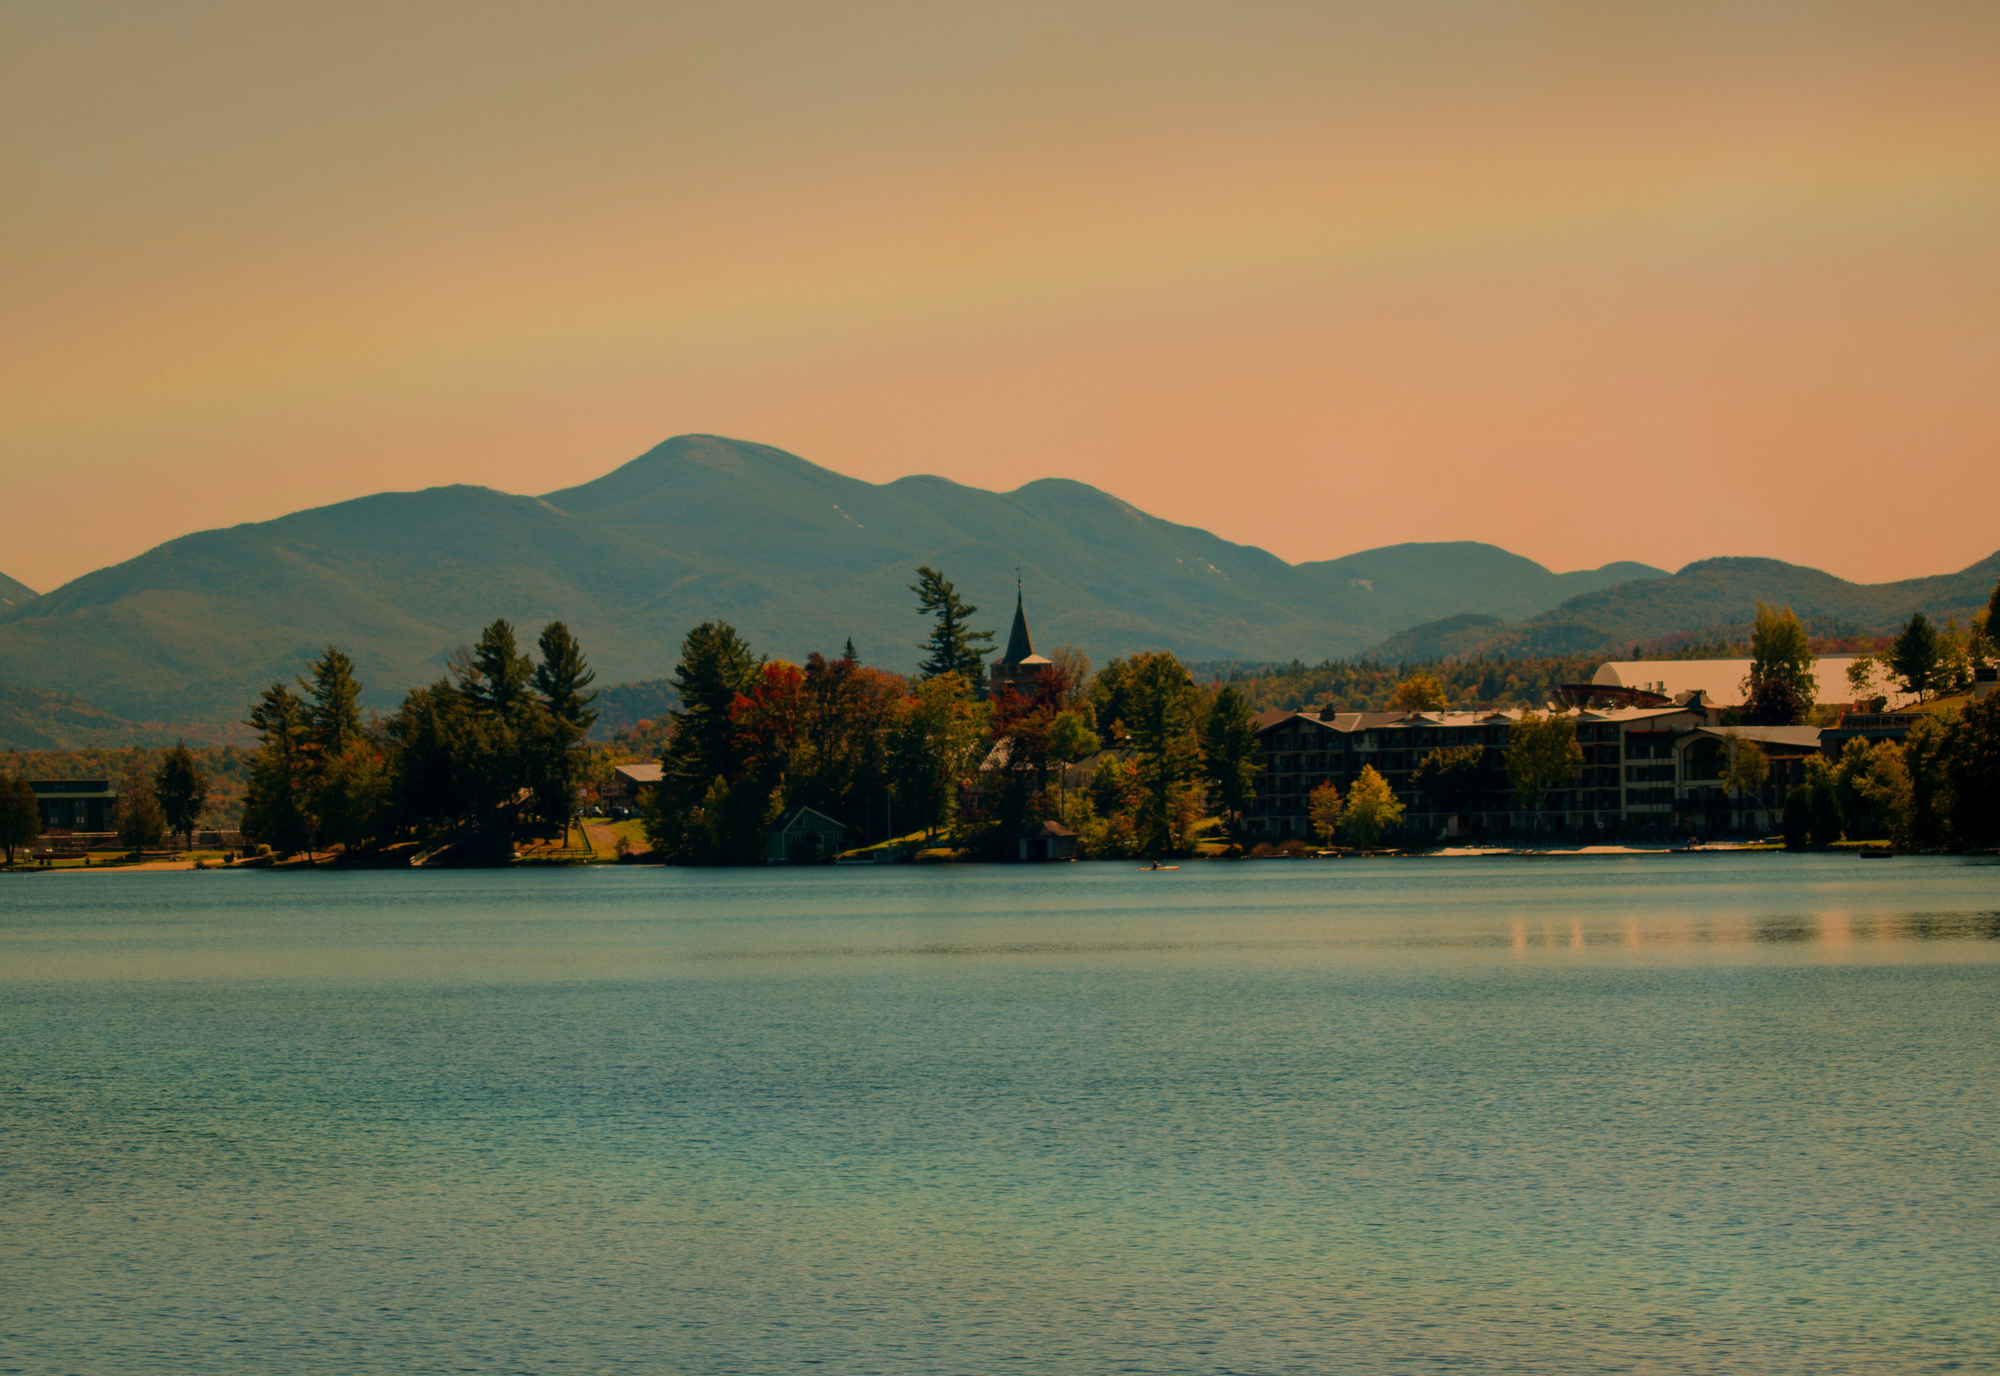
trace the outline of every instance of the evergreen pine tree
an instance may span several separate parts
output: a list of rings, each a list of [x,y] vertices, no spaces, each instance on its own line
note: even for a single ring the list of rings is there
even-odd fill
[[[733,775],[735,759],[730,713],[735,697],[748,686],[759,664],[746,641],[727,622],[705,622],[687,634],[673,678],[681,706],[670,714],[676,728],[663,756],[663,784],[692,805],[697,805],[717,777]]]
[[[468,674],[462,674],[461,689],[473,705],[494,716],[508,717],[526,700],[533,677],[533,667],[528,657],[519,653],[513,627],[506,619],[497,619],[484,630],[478,643],[471,651]]]
[[[598,711],[591,705],[598,695],[595,691],[585,691],[596,676],[588,667],[579,644],[562,621],[554,621],[544,628],[538,642],[543,662],[533,672],[534,687],[551,715],[584,732],[598,719]]]
[[[165,836],[166,822],[153,789],[153,781],[142,751],[133,751],[121,776],[118,801],[117,832],[120,842],[134,852],[157,847]]]
[[[1921,701],[1926,693],[1935,688],[1941,648],[1939,634],[1922,612],[1916,612],[1893,642],[1888,657],[1890,667],[1906,688]]]
[[[185,837],[188,848],[192,850],[192,832],[207,804],[209,781],[206,772],[181,740],[166,755],[155,773],[153,789],[169,830]]]
[[[27,780],[0,774],[0,847],[4,847],[7,864],[13,864],[16,849],[29,847],[41,833],[39,805],[37,796]]]
[[[244,803],[242,829],[248,840],[268,845],[281,856],[304,848],[310,838],[304,800],[307,737],[306,706],[282,681],[271,684],[245,720],[261,738]]]
[[[361,732],[361,722],[358,701],[360,689],[352,661],[335,646],[329,645],[311,665],[311,678],[299,680],[309,697],[304,713],[305,733],[315,764],[338,757]]]
[[[536,771],[538,804],[544,820],[561,824],[565,846],[587,760],[586,732],[599,716],[592,704],[597,694],[585,691],[596,676],[588,667],[579,644],[563,622],[555,621],[545,627],[538,641],[543,660],[534,673],[534,683],[545,710],[546,724],[534,736],[540,758]]]
[[[919,610],[936,618],[936,626],[920,647],[925,656],[920,667],[921,677],[932,678],[948,673],[958,673],[974,691],[983,690],[985,683],[984,657],[992,652],[993,631],[972,631],[968,624],[978,608],[960,599],[953,584],[938,571],[925,565],[917,569],[920,582],[909,587],[919,596]]]
[[[1249,805],[1259,769],[1254,760],[1258,742],[1254,718],[1240,692],[1225,686],[1209,705],[1202,726],[1201,738],[1204,775],[1210,791],[1210,803],[1220,811],[1232,840],[1239,836],[1242,815]]]

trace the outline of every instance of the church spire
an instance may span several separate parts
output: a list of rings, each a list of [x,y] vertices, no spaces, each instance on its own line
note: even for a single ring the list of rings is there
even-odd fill
[[[1011,665],[1020,664],[1034,655],[1034,649],[1024,612],[1020,583],[1017,576],[1017,606],[1008,643],[1002,662]]]

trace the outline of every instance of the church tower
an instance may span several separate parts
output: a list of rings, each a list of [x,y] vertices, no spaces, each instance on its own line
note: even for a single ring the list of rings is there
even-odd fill
[[[1036,678],[1041,669],[1052,666],[1053,661],[1035,653],[1025,614],[1020,585],[1017,578],[1017,606],[1007,646],[1001,658],[987,667],[991,693],[997,694],[1004,684],[1021,697],[1033,697],[1037,689]]]

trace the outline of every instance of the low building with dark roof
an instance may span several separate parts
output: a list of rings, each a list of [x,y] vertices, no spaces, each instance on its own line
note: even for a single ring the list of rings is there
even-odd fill
[[[118,794],[113,782],[103,779],[85,780],[50,780],[28,781],[36,796],[41,825],[43,832],[108,833],[116,830]]]
[[[1075,859],[1077,833],[1054,820],[1045,820],[1021,833],[1018,838],[1018,858],[1023,861],[1046,861]]]

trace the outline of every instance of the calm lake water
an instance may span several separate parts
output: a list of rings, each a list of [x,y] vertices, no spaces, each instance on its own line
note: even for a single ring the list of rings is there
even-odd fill
[[[1764,856],[1572,861],[1265,862],[1145,874],[1125,865],[721,872],[628,868],[516,873],[42,875],[0,885],[0,1370],[28,1372],[1729,1372],[1897,1372],[2000,1367],[2000,865],[1982,861]]]

